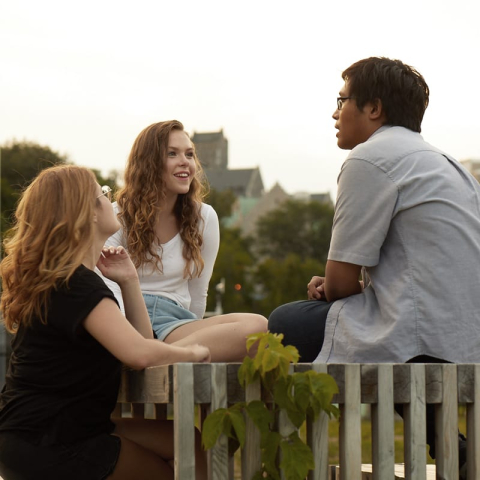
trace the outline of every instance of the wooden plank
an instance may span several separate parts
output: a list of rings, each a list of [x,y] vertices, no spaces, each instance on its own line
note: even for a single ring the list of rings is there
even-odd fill
[[[277,424],[279,434],[285,437],[289,436],[293,431],[297,430],[293,423],[290,420],[286,412],[282,410],[279,412]],[[294,373],[294,366],[290,364],[289,369],[289,373],[290,375]],[[280,474],[282,480],[289,480],[285,476],[284,472],[282,470]],[[281,462],[282,459],[282,455],[280,451],[279,458]]]
[[[209,451],[209,480],[224,480],[229,478],[228,438],[222,434],[216,445]],[[227,408],[227,364],[213,363],[211,365],[211,403],[208,414],[220,408]]]
[[[173,366],[166,366],[150,367],[144,370],[138,371],[130,369],[123,369],[122,376],[119,392],[118,401],[122,403],[167,403],[173,401],[173,393],[172,382],[173,378],[172,371]]]
[[[377,404],[372,404],[371,411],[372,433],[372,450],[373,480],[385,480],[394,478],[394,461],[395,457],[394,436],[394,413],[393,390],[393,366],[390,364],[377,365],[378,396],[378,400]]]
[[[457,372],[456,365],[451,365],[446,364],[441,365],[443,390],[443,399],[442,403],[436,406],[436,457],[437,475],[441,478],[457,478],[459,469],[458,460],[458,424],[457,379]]]
[[[347,364],[343,367],[345,371],[344,376],[345,381],[344,390],[345,403],[339,407],[341,411],[339,440],[340,446],[340,480],[361,480],[361,411],[360,407],[361,385],[361,370],[359,364]]]
[[[309,472],[308,480],[328,480],[328,428],[329,418],[327,414],[322,411],[316,421],[313,422],[307,421],[307,442],[314,454],[315,466],[314,470]],[[327,364],[314,364],[311,366],[314,371],[322,373],[327,373]]]
[[[174,387],[174,476],[175,480],[195,480],[195,435],[194,412],[194,381],[193,364],[189,363],[179,363],[174,365],[173,369],[174,375],[173,381]]]
[[[253,476],[261,467],[260,433],[250,418],[246,417],[246,439],[245,446],[242,452],[241,458],[242,464],[242,480],[251,480]],[[247,386],[245,390],[245,400],[248,402],[261,399],[261,391],[260,382],[258,381]]]
[[[408,480],[426,480],[426,420],[425,397],[425,365],[421,364],[407,364],[410,371],[410,403],[404,405],[404,429],[405,433],[404,437],[405,457],[405,478]]]
[[[480,364],[471,365],[473,392],[473,399],[477,400],[476,402],[467,404],[467,480],[477,480],[480,476]]]
[[[390,478],[394,478],[396,480],[401,480],[405,479],[404,464],[394,464],[394,472],[393,476],[385,477],[386,479]],[[373,480],[373,466],[368,464],[362,464],[362,480]],[[426,472],[427,480],[436,480],[436,469],[435,465],[427,465]]]

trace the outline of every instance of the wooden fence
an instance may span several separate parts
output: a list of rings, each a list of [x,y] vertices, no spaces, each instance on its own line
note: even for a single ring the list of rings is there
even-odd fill
[[[297,372],[312,369],[332,375],[338,384],[339,392],[332,401],[339,405],[341,413],[339,435],[340,458],[338,471],[340,480],[362,480],[361,437],[361,404],[371,404],[372,450],[372,479],[387,480],[395,478],[394,450],[394,403],[404,404],[405,479],[426,480],[426,404],[436,404],[436,479],[458,480],[458,406],[465,403],[467,415],[467,432],[468,480],[480,480],[480,365],[420,364],[299,364],[293,367]],[[143,415],[143,404],[155,404],[159,415],[167,404],[173,404],[175,435],[175,480],[194,480],[194,440],[195,404],[200,404],[206,413],[239,401],[258,399],[262,396],[259,385],[250,385],[245,392],[237,381],[238,364],[184,364],[149,368],[143,371],[124,370],[118,403],[131,404],[135,415]],[[328,417],[323,413],[318,420],[307,425],[307,441],[314,452],[315,470],[310,472],[308,480],[325,480],[338,478],[328,464]],[[247,438],[241,461],[241,480],[250,480],[260,465],[259,435],[251,422],[247,420]],[[234,479],[226,439],[221,439],[215,448],[211,450],[209,461],[209,478],[213,480]],[[280,418],[279,427],[286,434],[291,427],[288,419]]]

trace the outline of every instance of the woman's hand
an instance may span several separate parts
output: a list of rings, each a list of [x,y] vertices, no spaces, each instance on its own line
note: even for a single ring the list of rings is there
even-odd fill
[[[138,282],[138,275],[135,267],[124,247],[120,246],[116,247],[110,246],[105,246],[97,263],[97,266],[103,275],[107,278],[119,284],[133,280]]]

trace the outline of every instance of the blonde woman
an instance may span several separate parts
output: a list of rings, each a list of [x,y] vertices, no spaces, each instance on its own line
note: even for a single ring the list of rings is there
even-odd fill
[[[7,330],[13,333],[12,354],[5,387],[0,395],[0,475],[6,480],[48,479],[55,480],[138,479],[140,470],[142,479],[173,479],[173,447],[171,422],[137,419],[110,420],[110,415],[116,403],[122,363],[136,369],[174,362],[207,362],[211,358],[207,347],[196,345],[182,347],[155,341],[141,292],[135,267],[122,247],[104,248],[105,241],[121,227],[107,196],[109,187],[101,188],[90,170],[74,166],[60,166],[43,171],[24,192],[16,212],[16,222],[12,233],[4,243],[6,255],[0,266],[3,288],[0,307]],[[127,318],[121,313],[114,296],[94,270],[95,266],[121,287]],[[205,460],[200,450],[196,453],[197,479],[205,479]]]
[[[246,354],[246,335],[267,330],[267,320],[260,315],[233,313],[204,319],[208,287],[219,246],[219,231],[218,218],[213,208],[201,201],[204,195],[203,172],[195,153],[195,148],[180,122],[174,120],[152,124],[140,133],[134,143],[127,162],[124,187],[119,191],[115,206],[122,228],[108,240],[108,245],[119,246],[126,248],[138,271],[142,291],[156,336],[159,340],[180,345],[200,343],[210,349],[212,361],[241,361]],[[113,284],[109,284],[121,302],[120,292]]]

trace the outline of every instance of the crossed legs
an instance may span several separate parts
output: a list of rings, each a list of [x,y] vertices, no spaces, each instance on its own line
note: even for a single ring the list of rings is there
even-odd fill
[[[192,344],[202,344],[210,349],[212,362],[241,362],[247,353],[246,348],[246,339],[247,335],[254,333],[267,331],[267,320],[263,316],[255,314],[239,313],[232,313],[203,319],[185,324],[180,326],[171,332],[165,339],[165,343],[174,343],[180,346],[184,346]],[[255,354],[251,350],[248,355]]]

